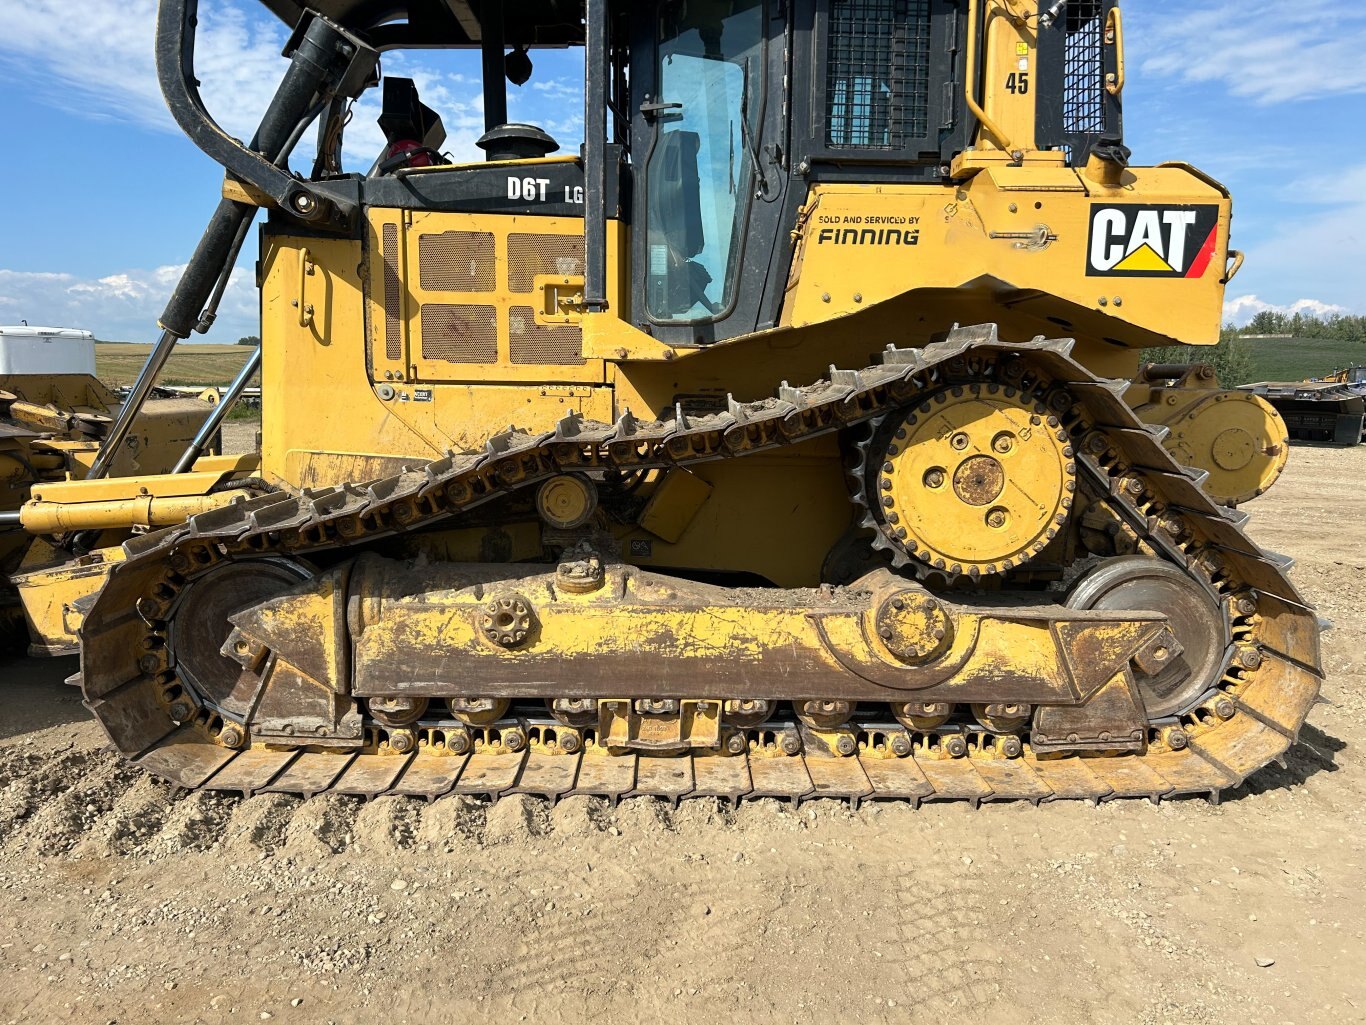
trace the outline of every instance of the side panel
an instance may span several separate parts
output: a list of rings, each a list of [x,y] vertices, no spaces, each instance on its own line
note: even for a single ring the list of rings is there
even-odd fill
[[[530,367],[519,384],[514,366],[457,367],[442,380],[414,380],[418,364],[407,362],[407,336],[397,361],[375,356],[384,352],[384,273],[376,268],[368,242],[269,235],[263,241],[262,271],[263,391],[262,466],[265,476],[299,486],[324,486],[345,481],[364,481],[397,472],[405,463],[438,458],[448,451],[474,449],[510,423],[533,425],[552,423],[573,409],[602,420],[612,417],[612,390],[560,374],[563,369],[589,377],[578,364]],[[402,310],[420,307],[401,284],[397,288]],[[397,282],[417,281],[421,271],[404,269]],[[377,280],[378,299],[365,288]],[[500,301],[509,310],[514,301],[505,295]],[[386,221],[377,216],[378,237]],[[367,302],[372,318],[367,331]]]
[[[933,186],[817,186],[805,210],[786,314],[792,327],[821,323],[919,289],[961,288],[981,296],[980,319],[995,319],[993,305],[1035,317],[1041,329],[1072,334],[1081,340],[1125,349],[1178,343],[1211,344],[1217,341],[1222,313],[1230,206],[1227,195],[1184,167],[1133,168],[1120,189],[1105,189],[1067,168],[996,167],[981,172],[954,190]]]
[[[582,218],[501,216],[377,209],[370,212],[370,348],[374,381],[422,384],[445,382],[603,382],[602,361],[583,358],[581,328],[556,310],[556,295],[567,298],[582,290],[584,251]],[[615,266],[615,254],[609,251],[609,266]]]

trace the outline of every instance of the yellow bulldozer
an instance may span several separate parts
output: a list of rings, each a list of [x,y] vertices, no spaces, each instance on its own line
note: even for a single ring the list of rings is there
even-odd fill
[[[21,506],[43,500],[43,490],[85,476],[104,447],[104,439],[121,403],[119,396],[96,377],[95,339],[89,331],[23,325],[0,326],[0,579],[0,635],[6,642],[27,635],[31,637],[30,653],[39,656],[70,654],[78,650],[74,629],[30,631],[22,616],[26,604],[31,604],[45,623],[62,612],[61,590],[49,590],[49,583],[81,578],[73,572],[84,550],[95,544],[113,545],[127,538],[136,526],[121,515],[113,530],[66,537],[58,524],[29,521],[37,530],[25,531],[19,521]],[[159,395],[142,403],[135,430],[129,430],[116,450],[110,450],[108,473],[146,478],[167,473],[197,433],[210,407],[200,401]],[[206,443],[216,452],[219,439],[207,436]],[[99,566],[90,575],[94,584],[103,577]],[[241,460],[229,459],[224,464],[235,466]]]
[[[200,467],[193,443],[171,474],[107,480],[107,459],[18,514],[36,532],[141,525],[131,541],[81,554],[78,579],[51,574],[46,630],[79,634],[83,698],[127,760],[180,786],[252,793],[629,795],[990,801],[1218,795],[1290,748],[1320,690],[1319,623],[1286,576],[1287,561],[1258,549],[1239,514],[1206,489],[1215,470],[1233,475],[1233,495],[1252,493],[1284,463],[1284,427],[1255,396],[1224,392],[1186,368],[1137,379],[1144,348],[1217,341],[1224,287],[1242,258],[1229,249],[1230,195],[1216,180],[1184,163],[1135,166],[1123,141],[1124,21],[1114,0],[391,0],[262,0],[291,30],[281,84],[249,143],[221,131],[199,97],[193,66],[197,0],[161,0],[156,43],[160,81],[177,123],[226,170],[221,201],[160,322],[163,334],[105,446],[115,452],[172,346],[202,323],[260,211],[262,442],[258,465]],[[381,54],[416,47],[476,48],[481,54],[486,161],[457,164],[443,153],[443,124],[409,79],[379,76]],[[566,155],[542,128],[507,121],[507,85],[533,76],[533,50],[584,47],[584,144]],[[345,171],[341,147],[357,96],[380,88],[385,147],[365,174]],[[245,378],[216,406],[201,435],[229,409]],[[311,127],[317,148],[290,159]]]

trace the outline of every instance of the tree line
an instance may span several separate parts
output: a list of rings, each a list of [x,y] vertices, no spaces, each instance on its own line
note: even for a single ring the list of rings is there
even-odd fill
[[[1324,317],[1298,312],[1291,314],[1275,310],[1265,310],[1256,314],[1245,327],[1232,329],[1239,335],[1287,335],[1295,337],[1361,342],[1366,342],[1366,316],[1333,314]]]

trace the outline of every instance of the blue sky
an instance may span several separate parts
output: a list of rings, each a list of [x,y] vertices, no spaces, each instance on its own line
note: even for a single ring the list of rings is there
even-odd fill
[[[0,197],[0,320],[85,327],[110,340],[150,340],[167,293],[215,203],[222,172],[176,130],[160,99],[152,56],[155,0],[5,0],[0,6]],[[1366,9],[1338,0],[1252,5],[1232,0],[1134,0],[1124,8],[1127,50],[1126,127],[1135,162],[1189,161],[1228,184],[1235,197],[1234,245],[1248,253],[1247,265],[1229,290],[1228,318],[1242,323],[1264,307],[1366,313]],[[248,136],[283,69],[284,28],[253,1],[203,0],[198,65],[208,106],[233,133]],[[387,56],[384,70],[416,78],[425,101],[443,114],[453,155],[478,159],[473,143],[482,129],[475,54]],[[532,81],[511,93],[511,117],[545,125],[569,150],[581,137],[581,51],[538,51]],[[255,330],[255,297],[250,281],[255,249],[245,253],[215,329],[205,340],[230,341]],[[372,98],[358,107],[348,135],[347,163],[364,168],[381,145]]]

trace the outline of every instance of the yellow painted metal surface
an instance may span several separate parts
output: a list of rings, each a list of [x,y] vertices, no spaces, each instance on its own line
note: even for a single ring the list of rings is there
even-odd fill
[[[583,235],[580,219],[434,214],[409,216],[401,210],[373,210],[365,243],[275,237],[263,257],[263,370],[262,472],[269,478],[304,487],[386,476],[408,462],[481,447],[489,436],[513,424],[539,428],[571,413],[611,421],[616,413],[601,361],[583,357],[576,327],[534,325],[535,268],[542,237],[560,254]],[[297,254],[306,246],[315,272],[304,283],[305,300],[315,308],[307,326],[298,324],[301,276]],[[428,329],[449,318],[440,347],[423,331],[424,307]],[[327,381],[327,388],[270,387],[272,381]],[[487,332],[470,343],[460,328],[482,323]],[[432,265],[423,283],[423,247]],[[515,266],[509,262],[509,244],[522,256]],[[548,329],[555,337],[527,334]],[[547,351],[561,362],[546,363]]]
[[[21,521],[25,529],[34,534],[57,534],[75,530],[102,530],[137,527],[160,527],[182,523],[191,516],[220,507],[242,497],[229,492],[221,492],[217,494],[163,497],[159,498],[146,495],[124,499],[82,502],[30,501],[20,509]]]
[[[245,461],[238,457],[219,457],[229,464],[219,469],[193,471],[181,474],[152,475],[144,478],[106,478],[94,480],[69,480],[42,484],[34,489],[33,500],[47,503],[79,505],[83,503],[108,502],[144,497],[164,498],[205,495],[213,487],[228,478]]]
[[[493,580],[478,566],[440,565],[416,569],[370,556],[324,574],[311,584],[265,604],[238,622],[232,642],[243,652],[266,647],[324,687],[337,690],[349,672],[353,694],[425,694],[461,680],[473,698],[483,680],[575,662],[585,675],[672,674],[697,689],[699,667],[724,667],[738,680],[750,675],[767,691],[799,687],[782,678],[854,674],[871,683],[881,678],[897,680],[893,696],[952,692],[963,701],[1007,687],[1018,700],[1077,706],[1086,701],[1147,647],[1170,637],[1161,614],[1140,612],[1109,617],[1054,608],[992,608],[941,601],[949,628],[943,644],[928,638],[925,657],[887,646],[876,627],[899,596],[920,594],[884,570],[860,583],[856,598],[833,602],[816,592],[761,595],[648,574],[617,564],[609,567],[601,588],[580,594],[555,587],[556,575],[529,567]],[[487,609],[514,594],[535,627],[515,641],[497,642],[488,635]],[[600,684],[602,679],[583,681],[561,677],[567,692]],[[349,667],[336,643],[350,634]],[[365,596],[363,602],[347,602],[347,594]],[[721,681],[717,694],[736,687]]]
[[[1066,433],[1044,407],[974,385],[959,395],[940,395],[908,415],[889,444],[888,461],[878,478],[881,500],[887,510],[888,521],[910,550],[918,551],[930,565],[956,573],[993,572],[1020,565],[1043,550],[1065,523],[1075,484],[1075,467]]]
[[[803,212],[786,322],[794,327],[822,323],[924,288],[958,288],[979,293],[985,320],[989,307],[1004,306],[1087,340],[1139,347],[1171,343],[1212,344],[1217,341],[1222,305],[1230,206],[1225,193],[1179,167],[1145,168],[1126,171],[1123,184],[1110,190],[1071,170],[1049,169],[1034,183],[1035,168],[1000,168],[975,176],[955,191],[935,186],[815,186]],[[1150,221],[1156,223],[1153,251],[1181,266],[1147,271],[1152,277],[1096,272],[1096,262],[1106,264],[1110,249],[1125,251]],[[1200,240],[1192,232],[1193,224],[1169,225],[1164,208],[1195,205],[1208,209],[1214,219],[1213,251],[1197,276],[1187,277]],[[1114,226],[1093,219],[1101,210],[1114,212]]]
[[[632,563],[647,567],[717,569],[756,575],[782,587],[813,586],[821,580],[821,569],[828,553],[851,526],[851,509],[844,486],[844,473],[834,439],[824,439],[779,452],[697,465],[691,471],[710,488],[710,494],[691,517],[681,514],[694,505],[701,490],[690,484],[687,504],[679,511],[660,510],[661,519],[688,520],[672,543],[642,527],[616,530]]]
[[[1179,382],[1152,384],[1136,381],[1125,398],[1145,423],[1168,427],[1170,433],[1163,444],[1181,464],[1209,472],[1204,489],[1224,504],[1237,505],[1263,494],[1278,480],[1289,458],[1288,430],[1283,419],[1267,401],[1249,392],[1220,389],[1211,367],[1197,365]]]
[[[69,552],[55,548],[43,539],[35,539],[26,554],[19,572],[9,578],[19,597],[29,629],[31,641],[30,651],[35,654],[58,655],[73,653],[79,649],[78,632],[82,617],[75,606],[78,600],[93,594],[103,586],[111,564],[124,558],[122,549],[116,545],[73,560]]]
[[[642,511],[640,519],[640,526],[664,541],[675,543],[682,537],[713,491],[712,486],[699,476],[686,468],[676,468],[667,473]]]

